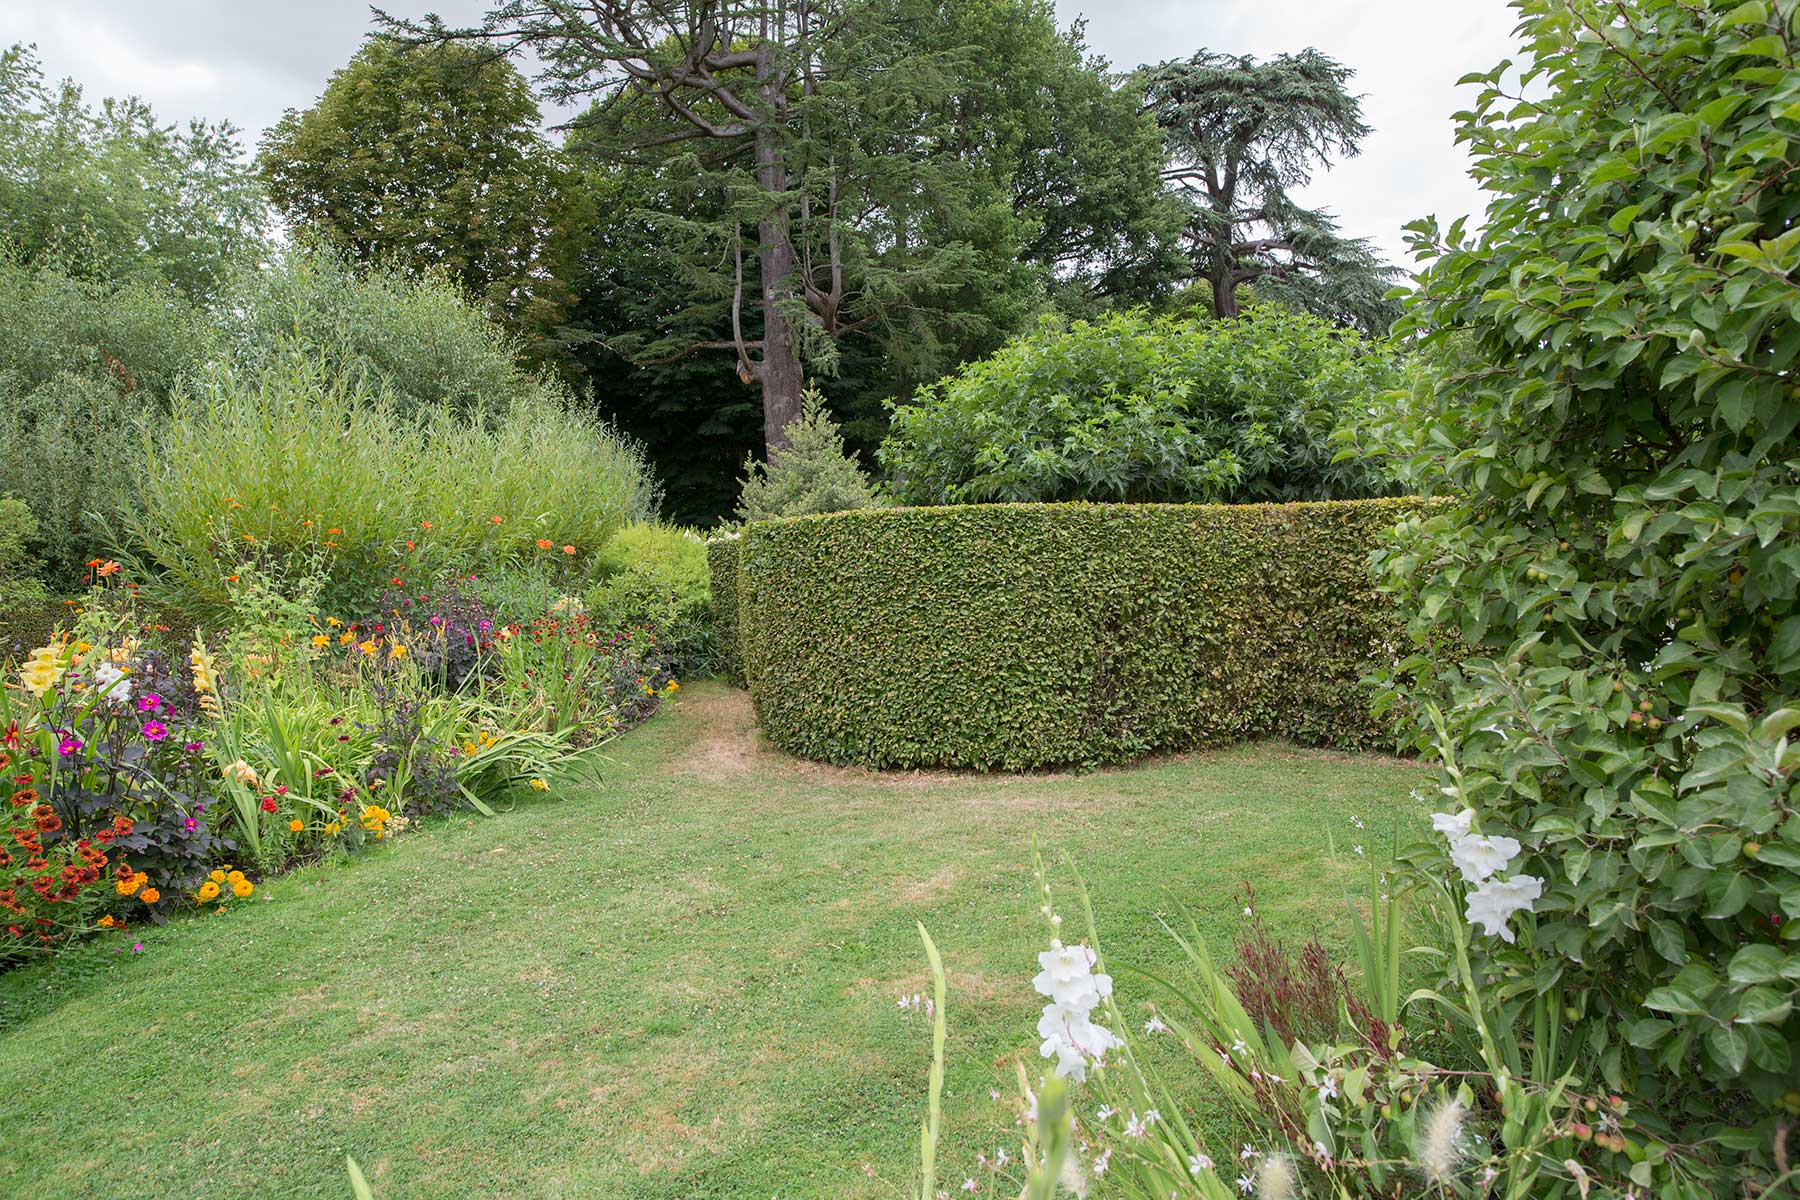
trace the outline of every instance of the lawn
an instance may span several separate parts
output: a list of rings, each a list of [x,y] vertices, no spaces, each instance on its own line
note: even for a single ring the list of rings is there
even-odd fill
[[[1156,924],[1160,894],[1189,907],[1221,948],[1242,923],[1240,885],[1248,880],[1274,929],[1342,944],[1342,892],[1357,876],[1328,857],[1328,841],[1386,851],[1396,819],[1419,820],[1408,794],[1426,775],[1415,764],[1263,744],[1078,776],[877,775],[805,764],[758,745],[744,695],[705,682],[611,747],[599,773],[497,816],[435,823],[355,861],[327,864],[273,880],[228,913],[111,940],[0,978],[0,1195],[23,1197],[344,1197],[343,1155],[355,1154],[381,1197],[895,1197],[910,1180],[930,1054],[926,1018],[900,1012],[895,998],[928,986],[914,921],[924,920],[943,950],[951,982],[944,1177],[974,1173],[976,1152],[1009,1143],[1012,1061],[1035,1052],[1034,954],[1042,942],[1029,851],[1079,864],[1093,895],[1101,939],[1136,1018],[1150,992],[1121,967],[1170,968],[1175,957]]]

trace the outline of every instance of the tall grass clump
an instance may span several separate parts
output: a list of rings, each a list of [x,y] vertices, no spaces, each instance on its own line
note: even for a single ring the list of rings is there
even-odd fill
[[[472,573],[517,564],[584,579],[595,554],[619,527],[652,514],[659,496],[638,446],[552,395],[530,391],[502,412],[437,410],[408,417],[388,389],[365,376],[298,351],[261,370],[216,368],[174,395],[168,415],[145,435],[141,498],[120,520],[112,538],[159,598],[199,614],[218,614],[228,606],[230,581],[248,563],[278,573],[316,572],[326,580],[325,602],[337,611],[362,612],[390,586],[423,586],[447,572]]]

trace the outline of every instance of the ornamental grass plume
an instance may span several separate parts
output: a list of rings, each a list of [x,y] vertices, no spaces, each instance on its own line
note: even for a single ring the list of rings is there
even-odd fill
[[[1257,1200],[1292,1200],[1296,1196],[1295,1177],[1291,1163],[1285,1155],[1271,1154],[1263,1159],[1257,1166],[1255,1178]]]
[[[1419,1165],[1427,1180],[1436,1185],[1446,1184],[1455,1173],[1461,1154],[1458,1144],[1462,1129],[1465,1112],[1460,1099],[1454,1097],[1441,1105],[1432,1113],[1423,1126],[1417,1150]]]

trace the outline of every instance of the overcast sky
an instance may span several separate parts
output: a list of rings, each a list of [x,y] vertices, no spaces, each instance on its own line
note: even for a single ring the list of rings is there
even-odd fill
[[[1393,261],[1403,262],[1402,224],[1432,211],[1446,219],[1481,209],[1480,194],[1466,176],[1467,159],[1454,142],[1450,114],[1470,99],[1454,82],[1467,71],[1488,69],[1512,52],[1513,11],[1501,0],[1055,0],[1063,21],[1086,15],[1089,44],[1119,68],[1191,54],[1199,48],[1264,57],[1312,45],[1352,67],[1373,133],[1359,156],[1316,178],[1303,198],[1338,212],[1346,232],[1374,239]],[[225,117],[245,130],[247,147],[287,108],[307,106],[332,72],[351,56],[370,26],[367,4],[356,0],[0,0],[0,42],[36,42],[48,75],[74,77],[93,96],[138,94],[165,120]],[[473,18],[487,6],[478,0],[385,0],[389,11],[416,15],[433,6],[451,20]]]

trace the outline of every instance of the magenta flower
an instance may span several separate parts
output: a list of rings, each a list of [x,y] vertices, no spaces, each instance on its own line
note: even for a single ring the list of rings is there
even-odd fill
[[[184,828],[185,832],[192,834],[198,831],[199,823],[195,817],[190,816],[184,819]]]
[[[204,743],[197,741],[184,744],[184,750],[189,753],[201,753],[204,749]]]
[[[145,740],[153,743],[164,740],[168,735],[167,727],[159,721],[152,720],[145,723],[141,732]]]
[[[138,708],[142,712],[154,712],[162,703],[162,697],[156,693],[145,693],[139,697],[136,703]]]
[[[66,758],[79,752],[84,748],[84,744],[81,740],[65,734],[58,746],[59,755]]]

